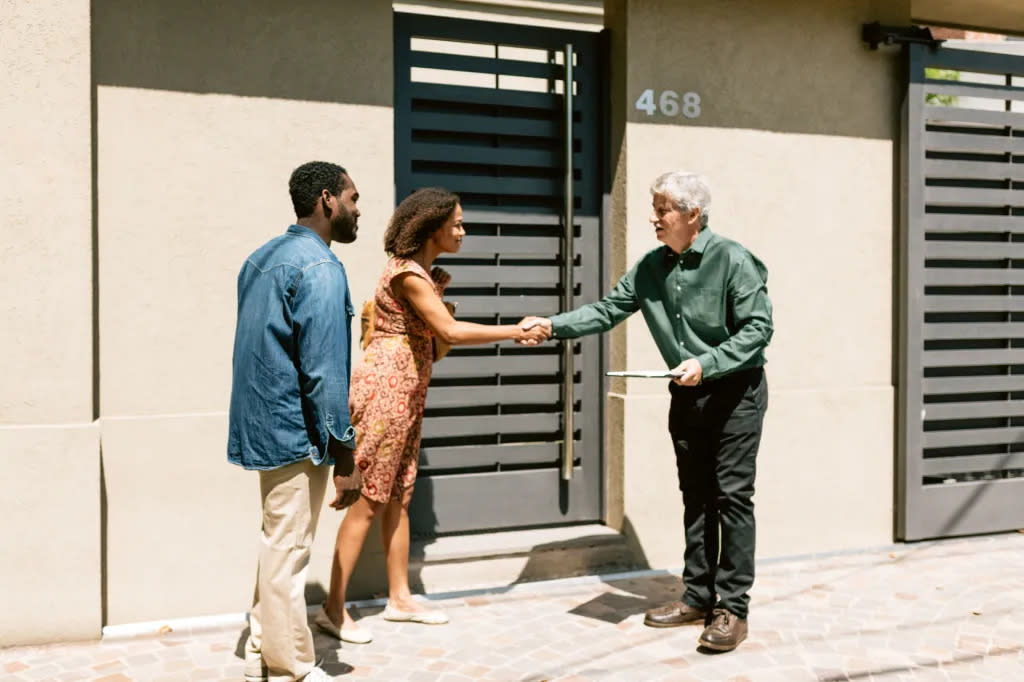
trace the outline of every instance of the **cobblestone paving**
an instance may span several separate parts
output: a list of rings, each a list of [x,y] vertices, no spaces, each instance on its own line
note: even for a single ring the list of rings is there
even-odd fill
[[[640,680],[768,682],[859,680],[1024,680],[1024,534],[1011,534],[828,556],[761,562],[752,600],[749,639],[732,653],[711,655],[696,650],[699,626],[655,630],[642,625],[643,610],[679,596],[679,577],[654,573],[608,580],[588,578],[517,585],[508,589],[434,600],[452,616],[449,626],[427,626],[383,621],[380,606],[363,606],[357,614],[376,636],[370,645],[343,645],[318,634],[317,643],[325,670],[337,679],[436,681],[477,680],[567,681],[602,680]],[[241,680],[241,648],[247,632],[238,626],[201,631],[173,631],[163,635],[0,650],[0,681],[92,680],[97,682],[211,680]]]

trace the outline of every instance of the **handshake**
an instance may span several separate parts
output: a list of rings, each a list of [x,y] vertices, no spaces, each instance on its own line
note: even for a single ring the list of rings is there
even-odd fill
[[[552,334],[552,324],[550,319],[536,316],[526,316],[518,324],[522,334],[515,340],[518,345],[532,346],[540,344],[550,338]]]

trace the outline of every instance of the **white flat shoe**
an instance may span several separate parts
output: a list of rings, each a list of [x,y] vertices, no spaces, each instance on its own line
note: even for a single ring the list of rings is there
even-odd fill
[[[321,607],[314,617],[314,623],[324,632],[342,641],[357,644],[366,644],[372,641],[373,637],[371,631],[365,628],[340,628],[334,624],[326,613],[325,609]]]
[[[437,610],[431,610],[420,612],[406,612],[395,608],[388,604],[385,609],[382,615],[385,620],[397,622],[412,622],[424,624],[437,625],[449,623],[449,618],[443,611]]]

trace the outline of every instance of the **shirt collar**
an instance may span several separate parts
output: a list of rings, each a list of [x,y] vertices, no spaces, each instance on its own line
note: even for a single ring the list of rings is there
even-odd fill
[[[708,227],[703,227],[694,242],[687,251],[683,252],[691,251],[702,254],[712,237],[712,233]]]
[[[326,248],[328,247],[316,232],[307,227],[296,224],[291,224],[287,229],[287,233],[298,236],[309,237],[315,239],[320,244]]]
[[[667,245],[663,245],[663,262],[666,267],[672,267],[678,259],[691,252],[702,255],[712,238],[713,234],[708,227],[703,227],[699,233],[693,244],[681,254],[677,254]]]

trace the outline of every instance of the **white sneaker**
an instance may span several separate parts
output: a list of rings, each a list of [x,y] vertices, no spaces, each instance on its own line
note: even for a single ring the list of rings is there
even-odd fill
[[[399,622],[412,622],[433,625],[447,624],[449,621],[447,614],[439,610],[430,610],[419,612],[408,612],[402,611],[388,604],[385,609],[382,615],[385,620]]]
[[[332,678],[321,668],[315,666],[303,679],[302,677],[303,682],[331,682]]]
[[[372,641],[373,637],[371,631],[365,628],[355,627],[341,628],[333,623],[326,612],[325,608],[322,605],[314,618],[314,622],[321,630],[339,640],[350,643],[359,644],[366,644]]]

